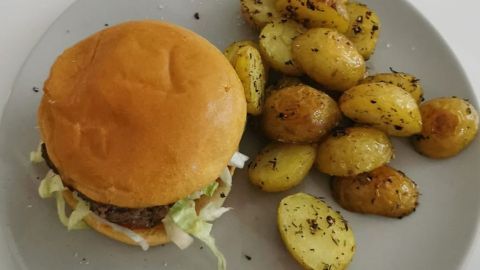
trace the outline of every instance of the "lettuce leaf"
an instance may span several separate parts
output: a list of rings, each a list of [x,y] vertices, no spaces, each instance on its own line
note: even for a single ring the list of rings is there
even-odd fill
[[[202,220],[207,221],[213,221],[217,219],[223,215],[225,213],[231,210],[233,208],[227,207],[219,207],[216,203],[212,202],[209,202],[205,207],[200,210],[199,216]]]
[[[113,223],[94,214],[92,214],[92,217],[96,219],[99,222],[109,226],[115,231],[122,233],[131,239],[136,243],[142,248],[142,250],[146,251],[149,249],[149,245],[147,241],[143,237],[132,230],[114,223]]]
[[[174,243],[181,249],[185,249],[190,246],[193,242],[193,238],[187,233],[181,229],[178,225],[174,223],[170,216],[166,216],[162,221],[169,239]]]
[[[83,220],[90,212],[88,204],[82,200],[79,200],[75,209],[74,209],[71,214],[69,218],[65,212],[65,202],[64,198],[62,194],[65,188],[61,180],[60,176],[56,174],[50,170],[45,177],[41,182],[39,187],[38,192],[41,198],[49,198],[55,195],[57,210],[57,214],[60,222],[70,230],[84,229],[88,227]]]
[[[188,196],[188,199],[195,200],[200,198],[201,196],[206,195],[210,197],[212,196],[217,189],[219,185],[219,183],[215,181],[206,187],[199,191],[197,191]]]
[[[203,194],[209,196],[209,197],[213,196],[214,193],[217,189],[219,185],[219,183],[215,181],[216,182],[214,182],[208,186],[206,187],[202,190]]]
[[[239,152],[235,152],[231,159],[228,163],[229,166],[234,166],[234,167],[242,169],[247,161],[248,161],[249,157]]]
[[[220,175],[220,179],[224,182],[226,186],[230,187],[232,184],[232,176],[228,167],[227,168],[226,166]]]
[[[41,148],[42,142],[40,142],[36,150],[31,152],[30,153],[30,161],[33,163],[40,163],[44,161],[43,156],[42,158],[42,153]]]
[[[188,233],[192,235],[203,242],[212,252],[217,258],[217,266],[219,270],[226,270],[226,261],[224,256],[218,249],[215,243],[214,239],[210,234],[212,228],[212,224],[208,223],[199,217],[196,212],[195,207],[195,202],[192,200],[187,198],[176,202],[171,208],[168,214],[168,216],[179,228]]]

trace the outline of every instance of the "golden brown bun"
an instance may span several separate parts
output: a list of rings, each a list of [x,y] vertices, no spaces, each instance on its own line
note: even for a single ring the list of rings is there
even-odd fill
[[[46,144],[50,158],[57,167],[64,182],[93,200],[122,207],[139,208],[172,203],[213,182],[224,168],[238,147],[246,119],[246,104],[242,85],[235,72],[222,53],[207,41],[191,31],[169,24],[156,21],[136,21],[125,23],[102,30],[66,50],[56,61],[44,86],[44,93],[38,113],[38,120],[42,139]]]
[[[133,240],[122,233],[114,230],[108,225],[100,222],[90,213],[84,220],[92,229],[112,239],[131,245],[139,245],[133,241]],[[170,242],[166,234],[163,224],[161,223],[154,227],[147,229],[134,229],[133,231],[144,238],[150,246],[154,246],[164,244]],[[225,186],[220,180],[220,185],[212,196],[213,197],[208,197],[204,196],[197,200],[196,201],[196,210],[198,212],[210,202],[214,198],[218,199],[220,204],[224,202],[226,197],[230,191],[230,187]],[[63,195],[64,199],[71,208],[75,208],[77,201],[70,190],[64,190]],[[230,170],[233,175],[234,168],[231,168]]]

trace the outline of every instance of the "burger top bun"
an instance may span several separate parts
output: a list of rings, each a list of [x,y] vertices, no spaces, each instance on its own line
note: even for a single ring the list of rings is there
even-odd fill
[[[241,83],[229,62],[215,47],[202,37],[186,29],[163,22],[149,20],[128,22],[108,28],[96,33],[63,52],[54,63],[44,87],[44,93],[38,112],[38,122],[42,138],[50,158],[57,168],[65,184],[95,201],[122,207],[137,208],[171,204],[215,181],[237,149],[243,132],[246,119],[246,103]]]

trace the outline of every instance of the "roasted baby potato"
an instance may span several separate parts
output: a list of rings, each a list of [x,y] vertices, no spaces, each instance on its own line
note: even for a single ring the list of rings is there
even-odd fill
[[[410,136],[421,132],[422,126],[422,122],[418,105],[413,97],[403,89],[392,84],[384,83],[369,83],[356,86],[343,93],[339,101],[339,105],[342,112],[353,121],[373,126],[393,136]]]
[[[278,192],[287,190],[299,184],[308,173],[314,162],[316,151],[315,147],[309,145],[293,144],[271,143],[262,150],[249,165],[248,172],[251,183],[259,187],[263,190],[269,192]]]
[[[335,101],[326,94],[309,86],[303,85],[297,85],[274,91],[266,99],[264,112],[262,116],[262,127],[267,137],[281,142],[296,143],[312,143],[317,142],[333,128],[337,125],[341,118],[341,114]]]
[[[303,26],[293,21],[282,20],[284,21],[278,21],[266,24],[262,30],[259,37],[260,51],[266,60],[272,68],[285,74],[294,76],[301,75],[302,72],[298,65],[294,61],[292,57],[292,43],[294,38],[306,31]]]
[[[331,185],[334,198],[342,207],[350,211],[369,214],[400,218],[411,214],[415,209],[418,204],[419,193],[417,189],[417,185],[402,172],[385,165],[369,172],[349,177],[335,177]]]
[[[258,45],[253,41],[249,40],[244,40],[242,41],[238,41],[234,42],[227,47],[224,52],[225,57],[229,60],[232,65],[234,65],[238,51],[239,49],[248,45],[249,46],[251,46],[257,49],[259,49]]]
[[[234,55],[234,68],[240,79],[244,88],[247,105],[247,113],[254,115],[258,115],[262,113],[266,80],[266,71],[264,65],[263,65],[261,56],[259,52],[254,46],[247,45],[238,49],[235,57]]]
[[[354,44],[358,51],[363,57],[367,61],[374,52],[379,36],[380,24],[380,20],[376,13],[363,4],[354,2],[348,2],[346,7],[350,21],[348,30],[345,34]]]
[[[318,147],[316,164],[319,171],[333,176],[353,176],[361,173],[370,171],[388,163],[393,157],[393,147],[389,139],[385,133],[377,129],[365,127],[352,127],[347,129],[338,128],[324,141]]]
[[[240,0],[241,10],[243,16],[248,23],[256,29],[259,30],[263,28],[266,24],[281,18],[280,12],[276,9],[275,4],[275,0]]]
[[[366,70],[365,62],[363,58],[348,38],[334,30],[323,28],[311,29],[296,38],[293,42],[292,52],[294,61],[299,64],[302,70],[314,80],[319,83],[332,90],[343,91],[355,86],[359,80],[363,78]]]
[[[457,98],[448,98],[444,97],[431,100],[424,103],[420,106],[420,110],[423,122],[423,128],[421,134],[413,137],[413,143],[417,151],[425,156],[438,159],[451,157],[456,155],[469,145],[475,137],[478,131],[479,118],[478,113],[470,103],[464,100]]]
[[[315,28],[319,27],[335,29],[342,33],[346,32],[349,24],[348,13],[346,9],[344,0],[318,0],[314,1],[308,0],[276,0],[276,7],[280,12],[282,14],[287,17],[292,18],[309,28]]]
[[[380,82],[389,83],[397,86],[408,92],[416,101],[419,105],[423,100],[423,88],[419,82],[420,80],[414,76],[406,73],[400,72],[395,72],[393,73],[382,73],[373,75],[366,78],[361,81],[359,84]]]
[[[279,203],[277,221],[280,234],[282,239],[291,255],[302,265],[304,269],[323,270],[331,269],[344,270],[350,263],[355,252],[355,242],[354,235],[346,220],[323,201],[305,193],[298,193],[285,198]]]

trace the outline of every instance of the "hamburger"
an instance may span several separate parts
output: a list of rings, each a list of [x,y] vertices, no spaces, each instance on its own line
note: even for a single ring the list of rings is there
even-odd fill
[[[229,209],[221,207],[230,190],[231,176],[235,166],[242,167],[247,158],[237,151],[246,121],[246,103],[242,84],[227,59],[207,40],[186,29],[164,22],[146,20],[122,23],[95,33],[64,51],[54,62],[43,88],[44,92],[38,110],[38,123],[42,145],[31,157],[34,161],[44,160],[51,169],[40,185],[39,192],[43,198],[52,196],[56,197],[60,220],[70,229],[81,228],[87,225],[102,234],[121,242],[146,248],[172,241],[183,249],[190,244],[193,236],[205,242],[219,258],[219,268],[225,268],[224,260],[210,234],[212,221]],[[72,210],[70,217],[65,214],[65,201]]]

